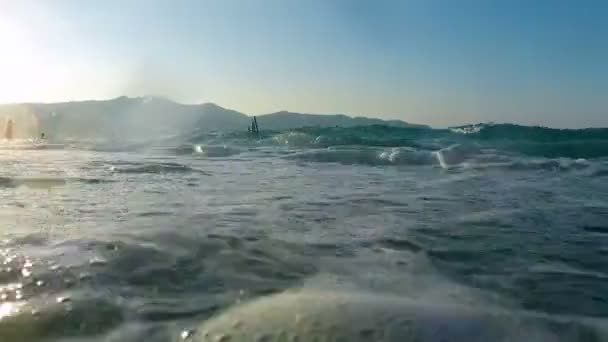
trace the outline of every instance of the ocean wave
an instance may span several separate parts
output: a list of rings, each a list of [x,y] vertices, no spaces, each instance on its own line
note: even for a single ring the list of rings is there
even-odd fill
[[[349,290],[345,291],[297,289],[258,298],[243,304],[233,306],[201,323],[193,334],[196,340],[207,340],[211,338],[244,341],[253,335],[263,336],[265,340],[286,340],[293,336],[297,340],[315,340],[326,335],[337,336],[336,340],[353,341],[363,341],[378,340],[394,342],[401,341],[581,341],[600,341],[607,337],[600,323],[570,319],[559,319],[536,313],[501,310],[493,308],[474,308],[466,305],[426,303],[397,296]]]
[[[449,168],[456,165],[463,163],[469,156],[480,153],[480,148],[476,146],[468,144],[455,144],[435,152],[437,159],[440,165],[444,168]]]
[[[117,167],[113,166],[111,169],[112,171],[117,173],[134,174],[153,174],[176,173],[197,173],[201,174],[208,175],[208,173],[201,170],[195,169],[188,166],[176,163],[149,163],[145,164],[140,164],[135,166],[121,167]]]
[[[415,128],[401,128],[377,125],[367,126],[343,128],[342,127],[322,128],[302,128],[278,133],[272,137],[272,141],[276,144],[294,147],[318,147],[347,146],[351,145],[377,147],[415,147],[419,146],[415,140],[419,138],[426,138],[440,136],[444,134],[444,130],[435,130]]]
[[[433,150],[440,153],[436,156],[442,160],[441,165],[446,166],[459,164],[458,160],[475,151],[467,150],[474,146],[479,149],[493,149],[506,153],[512,153],[530,157],[586,159],[608,157],[608,129],[597,129],[567,130],[502,124],[500,125],[474,125],[448,129],[412,128],[393,127],[379,125],[351,127],[314,127],[293,129],[282,131],[264,131],[254,136],[247,132],[203,132],[187,133],[167,139],[155,141],[83,141],[71,144],[96,151],[113,152],[147,150],[155,146],[162,146],[178,155],[204,155],[208,157],[225,157],[242,153],[249,148],[284,146],[295,149],[316,149],[334,147],[412,148],[418,150]],[[34,148],[63,148],[62,145],[41,145]]]
[[[505,158],[506,160],[494,162],[485,162],[483,155],[479,156],[475,156],[463,163],[454,165],[448,168],[453,169],[457,168],[483,170],[499,170],[518,171],[522,172],[527,171],[573,172],[581,172],[580,175],[584,176],[601,177],[603,172],[596,163],[583,159],[557,158],[553,159],[547,158],[541,158],[527,159],[519,157]]]
[[[456,150],[462,152],[465,147],[469,148],[474,145],[485,148],[493,148],[506,152],[538,157],[555,158],[562,157],[575,158],[599,158],[608,156],[608,129],[563,130],[546,128],[511,125],[494,125],[490,126],[475,126],[470,129],[462,128],[448,130],[438,129],[419,129],[378,126],[339,128],[317,128],[293,130],[275,135],[273,141],[278,144],[296,147],[311,147],[315,148],[324,147],[354,145],[372,147],[410,147],[418,149],[432,147],[443,149],[456,145],[460,145]],[[461,134],[463,130],[466,134]]]
[[[195,145],[187,144],[183,145],[181,145],[176,147],[172,147],[167,149],[170,153],[177,155],[191,155],[195,153]]]
[[[595,170],[592,174],[593,177],[608,177],[608,168],[603,168],[605,169],[599,169]]]
[[[223,157],[228,157],[233,155],[237,155],[241,153],[241,149],[233,147],[226,145],[219,145],[187,144],[169,149],[174,153],[178,155],[196,155],[208,157],[212,158]]]
[[[433,150],[439,152],[437,157],[444,161],[439,163],[445,166],[459,164],[458,160],[473,152],[468,151],[473,145],[480,149],[493,149],[506,153],[513,153],[525,156],[550,158],[595,159],[608,157],[608,129],[556,129],[513,125],[509,124],[491,125],[479,124],[448,129],[408,128],[384,126],[380,125],[349,127],[314,127],[293,129],[282,131],[264,131],[254,136],[247,132],[203,132],[187,133],[153,141],[149,140],[132,140],[116,141],[110,140],[72,141],[67,145],[57,144],[38,144],[31,142],[0,144],[0,149],[26,148],[31,149],[56,149],[68,146],[106,152],[137,151],[146,151],[155,146],[161,146],[179,155],[199,154],[209,157],[224,157],[241,153],[252,146],[259,147],[285,146],[296,149],[315,149],[333,147],[341,147],[412,148],[418,150]]]
[[[589,141],[583,140],[578,141],[546,142],[518,142],[508,141],[497,143],[494,145],[502,150],[520,153],[523,155],[539,157],[554,158],[564,157],[577,159],[584,158],[599,158],[608,156],[608,140],[593,140]]]
[[[362,147],[337,147],[300,151],[286,155],[284,158],[301,162],[320,163],[331,163],[347,165],[388,166],[408,165],[415,166],[429,165],[456,171],[464,171],[472,169],[486,170],[535,171],[574,172],[581,172],[592,177],[601,177],[608,176],[608,168],[594,160],[566,158],[536,158],[524,157],[509,153],[503,153],[499,151],[484,149],[475,144],[456,144],[436,151],[422,150],[406,147],[385,149]]]
[[[463,126],[450,129],[453,132],[468,132],[470,136],[486,140],[506,140],[513,141],[517,140],[543,142],[583,141],[597,140],[608,141],[608,128],[569,129],[558,129],[535,126],[525,126],[513,124],[477,124],[475,125]]]
[[[524,155],[551,158],[563,157],[574,158],[598,158],[608,156],[608,128],[572,129],[557,129],[542,127],[523,126],[511,124],[477,124],[475,125],[463,126],[449,129],[451,132],[464,138],[487,144],[508,151],[520,153]]]
[[[113,180],[94,178],[80,178],[68,177],[64,178],[60,177],[0,177],[0,188],[13,188],[24,187],[38,189],[48,189],[50,188],[64,186],[71,183],[96,184],[113,182]]]
[[[287,132],[278,134],[272,138],[273,142],[280,145],[285,145],[293,147],[299,147],[297,146],[306,147],[304,146],[314,145],[316,137],[306,133],[302,132],[292,131]]]
[[[390,164],[397,165],[431,165],[436,163],[435,157],[432,152],[421,150],[417,150],[410,148],[404,147],[406,148],[393,148],[387,151],[380,153],[379,158],[384,161],[388,161]]]
[[[56,150],[65,149],[66,146],[64,144],[56,143],[50,143],[33,139],[22,139],[13,141],[4,140],[0,140],[0,150]]]
[[[153,144],[149,142],[110,142],[108,143],[91,145],[85,148],[86,149],[97,152],[128,152],[141,150],[146,149],[152,146]],[[79,145],[75,145],[81,148],[84,147]]]
[[[50,301],[40,304],[33,304],[20,302],[6,303],[2,309],[8,311],[0,322],[0,341],[28,341],[59,340],[68,336],[76,339],[80,338],[97,336],[107,332],[120,325],[125,319],[122,309],[110,301],[98,298],[71,298],[66,302],[56,302]],[[10,312],[7,308],[14,308],[14,312]]]
[[[356,164],[376,166],[377,165],[431,165],[436,163],[436,159],[430,151],[418,151],[414,149],[408,148],[376,149],[359,148],[349,149],[337,149],[327,148],[329,149],[315,150],[302,152],[289,155],[285,158],[301,161],[314,162],[348,164]]]
[[[448,169],[470,165],[477,166],[501,163],[508,166],[513,160],[507,156],[485,153],[480,147],[469,144],[456,144],[437,151],[417,149],[409,147],[398,147],[382,149],[362,147],[344,148],[330,148],[299,152],[287,156],[286,158],[308,162],[335,163],[351,165],[355,164],[376,166],[387,165],[432,165]]]
[[[206,156],[207,157],[226,157],[242,153],[240,149],[232,147],[225,145],[194,145],[193,147],[194,153]]]
[[[556,170],[560,171],[581,170],[589,168],[591,164],[587,160],[583,159],[556,158],[558,159],[542,159],[522,160],[514,161],[508,165],[508,168],[512,170]]]

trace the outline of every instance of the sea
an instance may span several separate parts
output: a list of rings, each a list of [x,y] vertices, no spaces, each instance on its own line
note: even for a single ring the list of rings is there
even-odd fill
[[[231,337],[230,330],[209,340],[198,332],[203,323],[254,301],[297,290],[349,294],[350,298],[394,298],[433,308],[420,329],[439,331],[439,335],[406,338],[363,335],[359,341],[480,341],[478,329],[495,329],[495,341],[608,341],[608,129],[559,130],[511,125],[476,125],[451,129],[399,128],[386,126],[306,128],[282,131],[240,132],[193,132],[134,140],[96,140],[50,137],[46,140],[13,140],[0,142],[0,342],[63,341],[232,341],[338,341],[334,332],[294,336]],[[470,324],[476,318],[459,318],[459,311],[520,317],[521,326]],[[348,328],[350,316],[359,317],[362,305],[335,319]],[[448,309],[457,328],[442,331]],[[268,326],[252,327],[250,331],[268,330]],[[377,304],[380,315],[386,304]]]

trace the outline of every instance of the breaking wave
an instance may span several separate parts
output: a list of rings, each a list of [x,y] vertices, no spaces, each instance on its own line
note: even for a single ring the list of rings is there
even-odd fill
[[[457,150],[456,154],[475,145],[484,148],[492,148],[507,152],[530,156],[553,158],[565,157],[574,159],[585,158],[599,158],[608,156],[608,129],[590,129],[572,130],[522,126],[506,124],[482,126],[476,125],[449,129],[403,128],[383,126],[376,126],[345,128],[309,128],[277,133],[272,139],[273,143],[295,147],[365,146],[372,147],[407,147],[440,150],[447,148]],[[456,148],[449,146],[460,145]],[[445,156],[445,151],[441,153]]]
[[[287,156],[285,158],[308,162],[319,162],[346,164],[379,165],[430,165],[439,166],[443,168],[449,168],[461,165],[467,161],[475,159],[476,161],[485,160],[486,163],[491,156],[478,154],[481,150],[473,145],[462,145],[456,144],[437,151],[425,150],[419,150],[408,147],[399,147],[382,149],[376,148],[334,148],[320,149],[295,153]]]
[[[550,128],[522,126],[510,124],[501,124],[499,125],[476,125],[461,127],[457,129],[452,129],[451,132],[468,134],[459,134],[468,139],[491,145],[504,150],[531,156],[540,156],[550,158],[566,157],[571,158],[598,158],[608,156],[608,129],[604,128],[576,129],[554,129]]]
[[[212,158],[227,157],[240,154],[253,147],[279,147],[296,150],[301,150],[346,147],[363,150],[355,153],[372,164],[396,164],[394,160],[384,161],[376,156],[374,148],[382,149],[397,148],[404,150],[411,149],[435,152],[441,165],[453,164],[474,152],[471,148],[478,150],[493,149],[502,153],[523,156],[550,158],[592,159],[608,157],[608,129],[556,129],[505,124],[491,125],[478,124],[446,129],[436,129],[415,127],[409,128],[378,125],[351,127],[312,127],[278,131],[262,131],[256,135],[246,132],[202,132],[186,133],[159,141],[101,142],[86,144],[81,142],[82,148],[106,152],[149,150],[154,146],[171,146],[171,151],[178,155],[192,155]],[[62,144],[55,145],[37,145],[30,148],[64,148]],[[308,153],[326,156],[332,152],[317,152],[312,151]],[[5,148],[14,148],[7,144]],[[399,157],[405,152],[398,152]]]
[[[479,139],[488,140],[509,140],[513,141],[517,140],[543,142],[585,141],[596,140],[608,141],[608,128],[569,129],[558,129],[534,126],[524,126],[512,124],[478,124],[476,125],[464,126],[457,128],[451,128],[452,132],[462,133],[469,130],[469,134]],[[471,128],[476,126],[476,129]]]
[[[413,149],[407,148],[377,149],[340,149],[330,148],[328,149],[307,151],[293,154],[286,156],[286,158],[307,162],[320,162],[346,164],[379,165],[432,165],[436,163],[436,159],[432,153],[427,151],[418,151]]]
[[[524,171],[583,172],[586,176],[597,177],[608,177],[608,166],[604,163],[581,158],[576,159],[568,158],[521,157],[511,154],[498,152],[494,150],[483,149],[479,146],[474,144],[455,144],[436,151],[428,150],[419,150],[407,147],[397,148],[359,148],[337,147],[299,151],[284,156],[285,159],[309,163],[331,163],[347,165],[386,166],[429,166],[438,167],[449,170],[484,169],[498,169],[514,171]]]
[[[608,129],[553,129],[549,128],[521,126],[509,124],[491,125],[478,124],[447,129],[407,128],[376,125],[344,128],[340,127],[323,128],[317,127],[302,128],[283,131],[264,131],[255,137],[246,132],[224,133],[200,133],[186,138],[189,143],[182,147],[181,153],[205,153],[210,156],[240,153],[237,146],[281,146],[294,149],[317,149],[333,147],[398,148],[412,148],[418,150],[429,150],[439,153],[439,159],[452,163],[449,159],[453,158],[460,159],[461,154],[470,155],[472,147],[479,149],[493,149],[508,153],[531,157],[586,159],[608,157]],[[375,160],[374,153],[365,148],[359,155],[366,160]],[[309,152],[326,156],[328,152]]]

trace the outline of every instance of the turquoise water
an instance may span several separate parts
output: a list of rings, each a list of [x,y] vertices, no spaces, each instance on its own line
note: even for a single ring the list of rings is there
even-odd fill
[[[0,201],[0,341],[173,341],[196,338],[200,323],[240,304],[299,288],[355,294],[365,308],[373,296],[394,296],[435,310],[425,322],[432,328],[447,321],[459,323],[469,308],[482,313],[497,310],[531,323],[513,328],[524,337],[539,329],[549,332],[537,341],[605,341],[608,312],[608,145],[605,130],[559,131],[496,125],[468,134],[446,130],[400,129],[377,126],[364,128],[311,128],[282,132],[261,132],[260,138],[241,133],[199,133],[146,141],[21,141],[3,142],[1,156]],[[463,324],[472,340],[483,319],[477,327]],[[488,325],[495,337],[502,328]]]

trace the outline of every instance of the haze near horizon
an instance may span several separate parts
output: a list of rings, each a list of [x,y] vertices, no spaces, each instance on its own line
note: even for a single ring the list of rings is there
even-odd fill
[[[285,110],[295,112],[358,115],[441,126],[490,121],[572,128],[608,126],[608,67],[604,64],[608,57],[608,5],[600,1],[471,1],[456,4],[444,1],[286,1],[270,0],[253,2],[235,1],[108,1],[94,5],[65,0],[46,3],[31,1],[14,2],[0,0],[0,47],[0,102],[57,102],[74,100],[105,99],[121,96],[162,95],[179,102],[194,103],[211,102],[249,114],[262,114]]]

